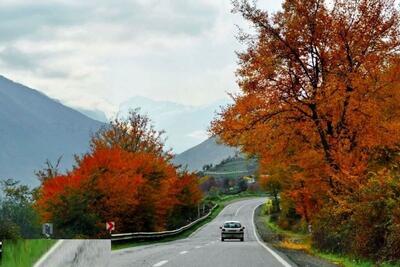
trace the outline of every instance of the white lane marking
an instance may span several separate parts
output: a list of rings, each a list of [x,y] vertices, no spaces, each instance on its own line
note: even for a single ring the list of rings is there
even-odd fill
[[[187,237],[187,239],[189,239],[196,235],[196,234],[202,230],[210,224],[210,222],[207,223],[198,228]],[[234,202],[226,205],[219,213],[211,222],[213,221],[220,216],[224,214],[225,210],[231,205],[229,204],[237,203],[235,202]],[[240,202],[245,201],[250,199],[245,199],[243,200],[238,200],[237,202]],[[245,205],[249,204],[250,203],[246,203]],[[220,240],[219,238],[218,241]]]
[[[196,229],[193,233],[191,233],[188,237],[189,240],[191,238],[203,229],[211,223],[209,222]],[[213,221],[224,213],[225,209],[227,209],[229,206],[229,204],[223,208],[219,213],[211,222]]]
[[[256,231],[256,228],[254,220],[255,210],[256,210],[258,206],[263,205],[261,204],[260,204],[253,209],[252,219],[253,233],[258,243],[263,247],[273,256],[285,267],[293,267],[280,256],[274,251],[270,248],[263,242],[260,240]]]
[[[246,203],[242,205],[236,210],[236,211],[234,216],[236,217],[242,208],[248,204],[250,203]]]
[[[202,248],[202,246],[195,246],[195,250],[196,249]]]
[[[188,251],[182,251],[178,254],[183,255],[188,253]]]
[[[161,261],[153,265],[153,267],[159,267],[167,263],[168,261],[169,260],[165,260]]]
[[[51,247],[50,250],[47,251],[34,265],[34,267],[40,267],[54,251],[65,241],[63,240],[58,240],[56,244]]]

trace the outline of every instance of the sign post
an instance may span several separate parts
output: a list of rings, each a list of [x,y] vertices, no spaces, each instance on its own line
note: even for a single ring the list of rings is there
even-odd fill
[[[111,234],[112,231],[115,231],[115,222],[113,221],[109,221],[111,222],[106,222],[106,230]]]
[[[49,223],[46,223],[42,225],[42,234],[46,236],[48,238],[50,238],[53,233],[53,224]]]

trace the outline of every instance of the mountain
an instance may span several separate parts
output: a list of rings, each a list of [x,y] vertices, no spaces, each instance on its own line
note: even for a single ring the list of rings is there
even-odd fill
[[[58,157],[63,156],[61,163],[61,171],[71,167],[74,161],[73,155],[83,153],[87,151],[91,132],[95,132],[103,123],[92,119],[74,110],[63,105],[58,101],[54,100],[35,90],[9,80],[0,75],[0,179],[11,178],[21,180],[24,184],[37,185],[38,183],[34,175],[34,171],[43,167],[45,161],[48,159],[52,162],[56,161]]]
[[[226,146],[222,144],[218,144],[216,138],[212,137],[198,145],[176,156],[173,161],[175,165],[182,165],[183,168],[187,167],[188,170],[193,171],[200,171],[204,165],[211,164],[215,165],[220,163],[221,161],[230,157],[233,157],[239,153],[238,149]]]
[[[120,105],[119,111],[119,115],[123,117],[127,116],[129,110],[140,108],[140,112],[149,116],[158,130],[165,130],[167,139],[166,142],[167,147],[172,147],[175,153],[180,153],[202,142],[208,138],[207,130],[214,116],[216,111],[220,109],[220,106],[224,106],[229,103],[228,100],[223,100],[217,101],[208,105],[200,106],[189,106],[166,101],[156,101],[143,97],[138,96],[130,99]]]
[[[73,108],[88,117],[98,121],[103,122],[105,123],[109,121],[106,115],[103,111],[96,109],[94,109],[92,110],[79,107]]]

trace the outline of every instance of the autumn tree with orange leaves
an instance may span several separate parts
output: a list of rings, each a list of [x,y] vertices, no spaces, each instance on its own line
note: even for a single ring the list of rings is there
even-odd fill
[[[43,180],[36,206],[44,221],[54,222],[57,236],[66,237],[106,237],[105,222],[113,220],[116,224],[116,232],[160,231],[176,225],[181,226],[186,223],[188,219],[197,216],[197,205],[203,198],[195,175],[187,173],[180,173],[174,165],[169,162],[170,154],[164,150],[161,134],[153,129],[148,118],[139,114],[137,111],[133,111],[127,120],[116,119],[93,136],[91,143],[91,151],[79,158],[73,170],[64,175],[60,175]]]
[[[369,202],[354,197],[371,185],[371,169],[376,161],[384,160],[386,154],[391,154],[390,162],[380,168],[387,178],[398,175],[388,165],[393,164],[398,166],[400,138],[400,58],[399,13],[393,0],[286,0],[283,4],[283,10],[271,15],[247,1],[234,1],[234,11],[239,13],[253,26],[254,34],[240,33],[240,39],[247,47],[246,51],[239,53],[239,67],[237,75],[241,93],[232,96],[234,104],[224,108],[212,124],[211,132],[219,136],[227,144],[241,147],[246,153],[259,155],[263,171],[268,175],[268,170],[277,164],[291,171],[291,184],[282,194],[291,198],[295,203],[297,211],[309,223],[317,223],[315,218],[326,212],[327,206],[332,209],[325,214],[336,214],[337,218],[351,218],[358,203]],[[388,222],[398,221],[398,213],[385,216]],[[369,257],[377,257],[352,247],[348,249]],[[370,247],[385,247],[386,238]],[[393,235],[395,232],[385,231],[383,235]],[[393,187],[391,193],[400,195]],[[357,240],[357,236],[350,239]]]

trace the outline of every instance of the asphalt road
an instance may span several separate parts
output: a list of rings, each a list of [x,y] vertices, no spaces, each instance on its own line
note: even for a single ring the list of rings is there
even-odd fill
[[[59,240],[33,267],[85,267],[92,266],[101,267],[110,266],[110,258],[111,242],[108,240],[68,240]]]
[[[268,267],[295,266],[283,256],[277,253],[260,241],[254,230],[253,216],[255,208],[266,200],[264,198],[251,199],[235,202],[227,206],[213,221],[201,228],[186,239],[170,242],[113,251],[111,255],[111,261],[110,266],[116,266],[121,267],[130,266],[161,267],[159,266],[172,267],[256,267]],[[245,232],[245,238],[244,242],[233,240],[221,242],[220,237],[220,231],[219,227],[227,220],[239,220],[246,227]]]

